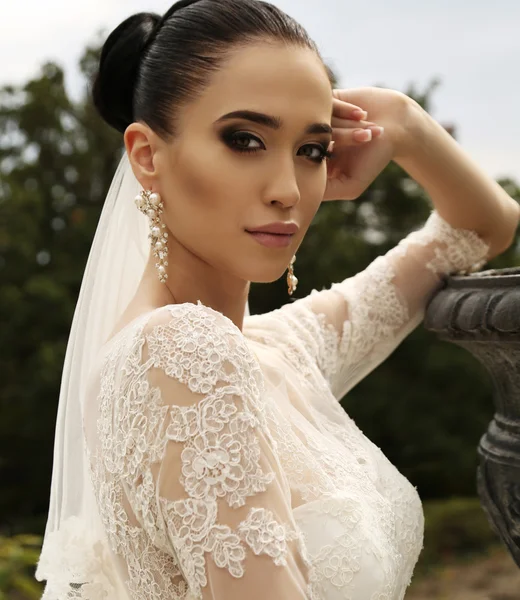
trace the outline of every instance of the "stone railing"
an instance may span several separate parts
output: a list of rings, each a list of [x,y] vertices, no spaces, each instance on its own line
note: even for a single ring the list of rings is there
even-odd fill
[[[483,508],[492,527],[504,542],[516,563],[520,568],[520,268],[485,271],[465,276],[455,276],[447,279],[445,287],[434,296],[427,309],[424,324],[426,329],[437,334],[439,338],[462,346],[477,358],[491,374],[494,390],[493,397],[496,412],[479,444],[478,451],[480,462],[477,473],[477,488]]]

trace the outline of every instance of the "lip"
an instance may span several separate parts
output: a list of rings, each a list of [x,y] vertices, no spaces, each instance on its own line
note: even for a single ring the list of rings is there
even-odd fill
[[[256,241],[264,246],[272,248],[281,248],[286,247],[290,245],[295,234],[275,234],[263,232],[255,232],[247,231],[248,234],[256,240]]]
[[[255,228],[245,229],[250,233],[265,233],[269,234],[290,235],[295,234],[300,230],[297,224],[293,222],[275,222]]]

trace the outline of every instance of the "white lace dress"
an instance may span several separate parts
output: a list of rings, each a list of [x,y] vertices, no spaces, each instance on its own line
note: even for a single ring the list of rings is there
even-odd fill
[[[489,247],[473,232],[451,228],[434,210],[425,225],[357,275],[267,314],[246,317],[242,333],[227,317],[201,304],[168,305],[143,315],[121,330],[104,348],[89,388],[84,424],[96,496],[106,534],[127,598],[143,600],[302,600],[402,600],[423,544],[423,510],[416,488],[390,463],[381,450],[367,439],[337,401],[386,358],[421,321],[427,302],[439,285],[443,275],[483,265]]]

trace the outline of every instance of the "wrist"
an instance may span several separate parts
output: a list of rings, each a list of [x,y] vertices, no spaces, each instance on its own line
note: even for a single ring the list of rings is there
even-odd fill
[[[400,133],[397,138],[393,160],[399,165],[401,160],[406,162],[415,155],[421,146],[427,133],[429,123],[432,119],[430,115],[412,98],[405,96],[404,103],[403,117],[401,122]]]

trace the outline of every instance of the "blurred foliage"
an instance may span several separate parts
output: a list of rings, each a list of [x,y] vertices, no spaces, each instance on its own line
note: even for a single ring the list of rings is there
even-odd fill
[[[432,567],[436,567],[442,564],[449,564],[464,557],[476,556],[484,553],[490,548],[501,543],[499,536],[494,532],[477,497],[453,497],[445,500],[423,502],[423,506],[425,518],[424,546],[417,564],[415,574],[419,575],[426,572]]]
[[[0,221],[7,226],[0,228],[0,313],[3,319],[0,334],[0,479],[2,483],[0,533],[12,535],[25,531],[43,533],[48,507],[55,423],[62,368],[71,322],[89,249],[109,185],[121,156],[122,138],[99,119],[90,101],[88,84],[80,101],[73,101],[65,90],[63,70],[56,64],[46,63],[37,77],[20,86],[5,86],[0,89]],[[416,485],[423,499],[475,495],[476,446],[493,414],[490,379],[484,369],[465,350],[439,341],[419,327],[378,369],[348,394],[342,404],[369,438],[381,448],[398,469]],[[356,202],[329,202],[322,205],[300,249],[295,267],[300,283],[296,296],[300,297],[357,273],[414,229],[420,228],[428,216],[432,205],[423,190],[392,162]],[[285,277],[270,285],[253,284],[251,294],[251,312],[267,312],[288,301]],[[87,83],[95,70],[99,47],[87,48],[80,64]],[[519,263],[517,243],[487,266],[501,268]],[[424,92],[403,89],[428,111],[431,97],[439,81],[435,80]],[[500,181],[510,195],[520,200],[520,189],[513,180]]]
[[[86,92],[81,102],[73,103],[65,90],[63,70],[57,65],[49,63],[43,66],[39,77],[19,87],[7,86],[0,89],[0,221],[8,226],[0,228],[0,313],[3,319],[0,334],[1,391],[0,396],[0,477],[2,484],[0,507],[4,527],[16,534],[20,519],[34,523],[36,531],[42,531],[48,504],[55,421],[61,374],[69,331],[87,257],[104,199],[120,157],[122,144],[120,135],[110,130],[96,114]],[[88,49],[82,61],[82,70],[87,80],[91,79],[97,50]]]
[[[42,541],[41,536],[27,535],[20,535],[10,538],[0,536],[0,600],[36,600],[40,598],[44,587],[34,580],[33,574],[35,566],[38,560]]]

